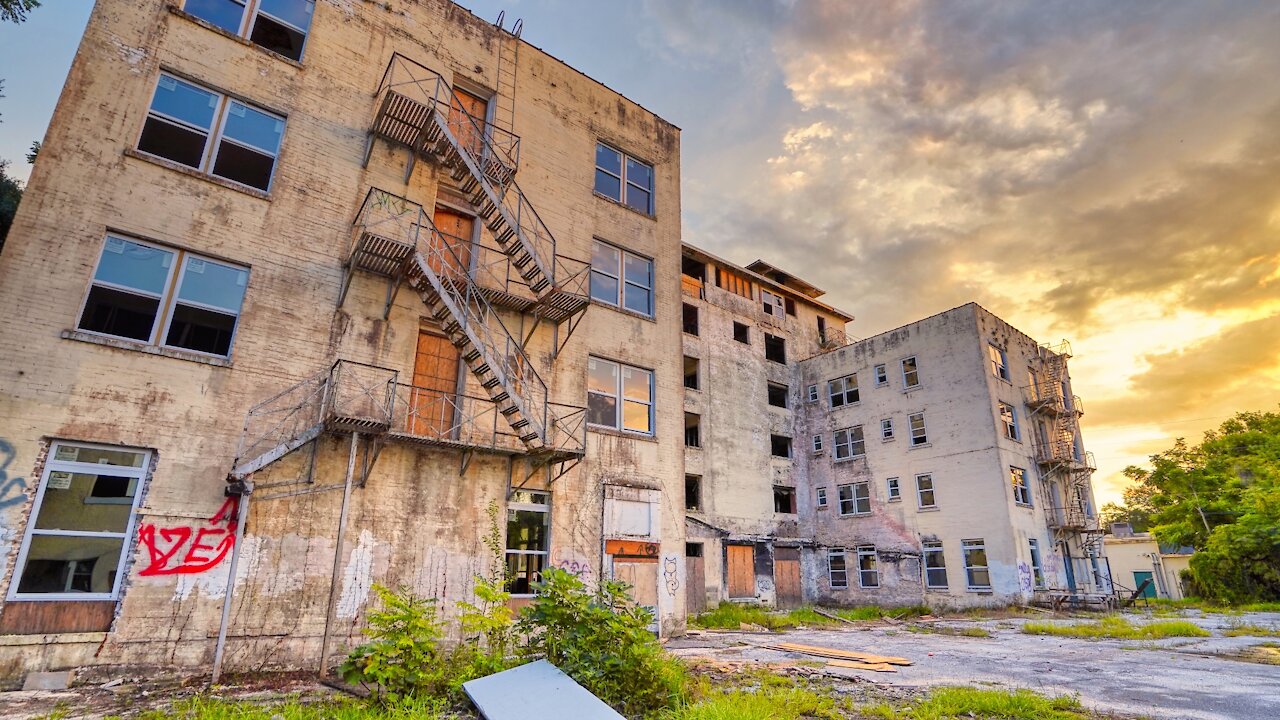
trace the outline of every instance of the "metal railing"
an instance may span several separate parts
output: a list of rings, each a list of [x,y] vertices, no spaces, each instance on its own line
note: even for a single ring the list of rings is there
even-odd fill
[[[526,449],[517,436],[511,432],[495,401],[490,398],[466,395],[432,388],[398,384],[395,389],[393,413],[390,432],[409,439],[513,453],[523,453]]]
[[[323,422],[326,403],[326,393],[329,386],[330,370],[326,369],[288,387],[275,395],[252,406],[247,412],[241,436],[237,446],[235,466],[240,466],[243,461],[252,461],[292,442]]]
[[[331,366],[326,397],[325,412],[325,423],[373,429],[385,429],[391,425],[398,372],[390,369],[348,360],[338,360]]]
[[[372,186],[367,192],[353,223],[353,238],[352,253],[359,252],[363,236],[370,235],[390,241],[403,246],[410,251],[417,247],[417,235],[420,224],[421,206],[403,197]]]

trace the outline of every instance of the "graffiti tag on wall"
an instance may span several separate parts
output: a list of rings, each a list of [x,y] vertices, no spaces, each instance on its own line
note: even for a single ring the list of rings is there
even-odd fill
[[[238,496],[228,498],[204,527],[187,526],[165,527],[161,528],[151,523],[142,525],[139,531],[139,541],[148,550],[149,562],[138,574],[144,576],[183,575],[202,573],[218,565],[234,547],[238,505]]]
[[[678,574],[678,558],[674,556],[666,556],[663,560],[664,565],[663,570],[664,581],[669,595],[674,597],[680,585]]]
[[[1026,562],[1020,561],[1017,566],[1020,586],[1023,593],[1030,593],[1033,589],[1033,577],[1032,570]]]
[[[584,580],[589,580],[591,576],[591,569],[586,560],[575,555],[576,556],[561,557],[554,562],[555,566],[559,568],[575,575]]]
[[[14,448],[8,441],[0,439],[0,510],[25,502],[27,485],[25,479],[21,477],[9,477],[8,472],[11,463],[16,455]]]

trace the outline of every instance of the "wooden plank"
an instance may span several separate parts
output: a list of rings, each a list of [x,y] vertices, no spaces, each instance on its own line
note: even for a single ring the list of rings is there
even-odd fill
[[[879,655],[815,646],[811,646],[793,643],[782,643],[768,646],[772,649],[777,649],[828,658],[851,660],[857,660],[869,663],[887,663],[897,665],[912,665],[913,662],[905,658]]]
[[[887,663],[867,663],[863,662],[833,659],[828,661],[827,665],[834,667],[881,672],[892,672],[896,673],[898,669]]]
[[[815,607],[812,608],[815,613],[826,618],[842,622],[846,624],[857,624],[855,621],[842,617],[832,613],[829,613],[819,608]]]
[[[800,575],[800,564],[798,560],[785,559],[775,559],[774,574],[777,604],[781,608],[792,608],[799,607],[803,602]]]
[[[657,558],[659,553],[659,546],[655,543],[640,541],[618,540],[606,540],[606,553],[615,556],[642,558]]]
[[[0,634],[14,634],[12,635],[108,631],[114,616],[116,603],[112,601],[8,601],[0,614]]]
[[[691,615],[703,613],[706,609],[706,596],[704,562],[704,557],[686,557],[686,594],[687,612]]]
[[[728,594],[730,598],[750,598],[755,596],[754,547],[750,545],[727,545],[726,550],[727,558]]]

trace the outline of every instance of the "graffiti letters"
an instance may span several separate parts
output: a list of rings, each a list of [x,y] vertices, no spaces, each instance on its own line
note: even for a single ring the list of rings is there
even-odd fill
[[[1023,593],[1030,593],[1033,589],[1033,577],[1031,569],[1026,562],[1019,562],[1017,568],[1020,586]]]
[[[27,486],[25,479],[21,477],[9,477],[9,467],[16,454],[12,444],[0,438],[0,510],[25,502]]]
[[[575,558],[562,558],[555,563],[556,567],[578,576],[579,577],[585,579],[590,577],[591,571],[589,567],[585,562]]]
[[[663,560],[663,575],[668,594],[674,597],[678,590],[680,585],[678,573],[678,558],[674,556],[666,556]]]
[[[218,565],[234,547],[238,505],[238,497],[229,497],[209,520],[206,526],[157,527],[153,524],[143,524],[139,531],[139,541],[148,550],[149,562],[138,574],[143,576],[184,575],[202,573]]]

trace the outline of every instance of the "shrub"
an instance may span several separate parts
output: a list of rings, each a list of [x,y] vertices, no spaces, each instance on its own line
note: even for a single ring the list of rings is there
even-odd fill
[[[353,649],[340,668],[340,673],[347,682],[363,684],[380,701],[392,704],[416,697],[449,694],[452,684],[450,665],[438,645],[441,635],[441,629],[434,600],[417,597],[404,587],[395,592],[377,584],[373,588],[383,606],[368,613],[368,628],[363,632],[374,640]]]
[[[513,646],[514,615],[508,604],[511,596],[505,589],[504,547],[498,521],[499,508],[496,501],[491,501],[487,509],[490,526],[484,541],[490,553],[490,571],[487,577],[476,576],[475,596],[477,603],[459,602],[461,628],[464,636],[464,644],[459,646],[455,660],[464,660],[471,666],[467,674],[476,677],[481,677],[510,668],[514,664],[510,654]]]
[[[686,695],[687,676],[683,664],[666,654],[649,628],[653,615],[630,600],[625,583],[603,579],[593,594],[575,574],[549,567],[543,574],[537,597],[523,612],[516,628],[525,638],[523,654],[543,656],[604,701],[628,715],[645,715],[672,706]]]

